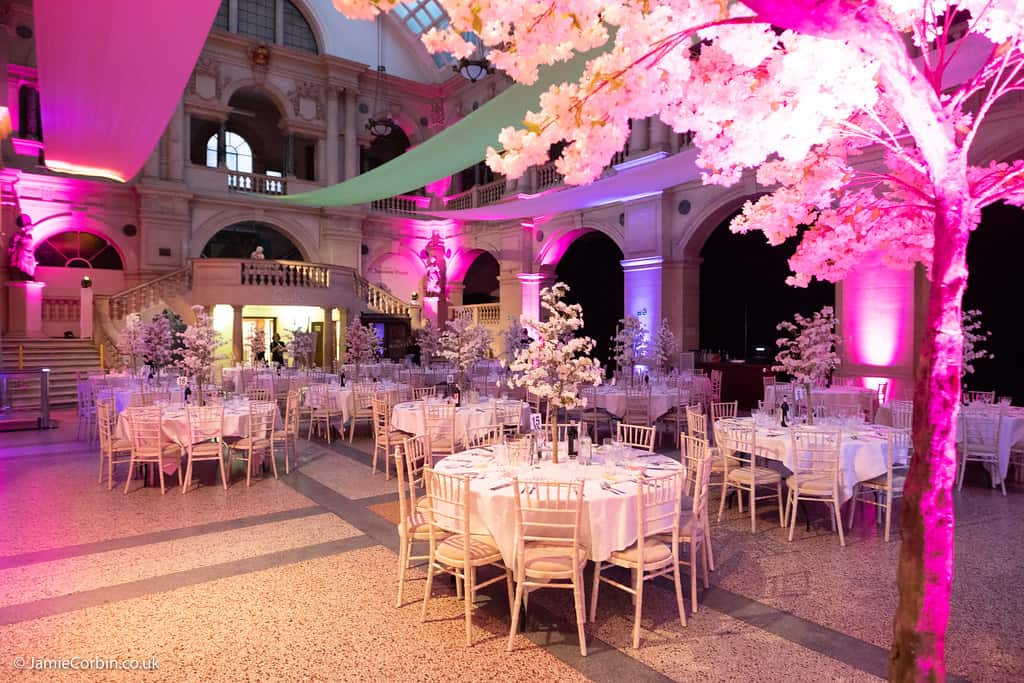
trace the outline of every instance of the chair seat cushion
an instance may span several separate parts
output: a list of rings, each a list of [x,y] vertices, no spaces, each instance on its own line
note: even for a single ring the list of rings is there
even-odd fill
[[[728,473],[727,477],[729,481],[749,485],[752,481],[759,485],[773,484],[781,481],[781,477],[779,473],[773,470],[757,467],[743,467],[739,468],[731,468]]]
[[[558,574],[571,575],[575,570],[572,554],[572,549],[569,545],[537,542],[526,545],[523,565],[528,575],[551,574]],[[587,563],[586,550],[580,544],[578,554],[579,561],[578,566],[582,567]]]
[[[661,541],[654,537],[650,537],[644,540],[644,560],[645,564],[653,564],[663,562],[671,558],[672,552],[670,545]],[[638,564],[640,560],[638,543],[624,550],[616,551],[611,554],[611,559],[614,561],[624,562],[630,564]]]
[[[203,442],[192,446],[192,452],[193,456],[219,456],[222,452],[222,444],[218,442]]]
[[[113,439],[111,446],[111,451],[126,451],[130,450],[132,446],[131,441],[123,439]]]
[[[232,444],[232,448],[240,450],[248,450],[262,448],[269,448],[271,444],[270,439],[254,439],[250,437],[242,437]]]
[[[787,482],[791,487],[798,486],[800,494],[828,496],[832,494],[834,485],[833,478],[828,475],[818,475],[801,477],[796,482],[794,477],[790,477]]]
[[[502,557],[494,539],[488,535],[471,535],[469,539],[469,562],[474,563],[484,563],[496,561]],[[450,564],[461,564],[466,560],[464,544],[466,536],[462,535],[454,535],[447,538],[436,546],[436,558],[440,561]]]
[[[884,489],[888,488],[887,475],[883,474],[872,479],[860,482],[860,485],[873,489]],[[906,471],[900,472],[894,471],[892,478],[892,489],[895,491],[902,491],[904,487],[906,479]]]
[[[427,515],[423,510],[417,509],[406,521],[405,529],[406,535],[414,540],[428,540],[431,535],[431,526]],[[448,536],[448,533],[440,530],[434,530],[433,535],[438,539],[442,539]]]

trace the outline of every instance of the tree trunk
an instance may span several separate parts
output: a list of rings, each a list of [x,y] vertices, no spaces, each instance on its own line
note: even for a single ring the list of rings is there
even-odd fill
[[[813,409],[811,395],[812,383],[805,384],[806,419],[806,425],[813,425]]]
[[[954,560],[954,513],[951,493],[956,471],[955,425],[958,417],[963,339],[961,327],[961,302],[967,279],[966,250],[971,222],[966,206],[967,188],[960,193],[940,187],[936,208],[932,281],[928,298],[926,328],[915,379],[913,429],[914,454],[905,486],[901,519],[902,539],[898,570],[899,602],[894,621],[894,636],[890,657],[889,676],[892,681],[944,680],[945,674],[944,651]]]

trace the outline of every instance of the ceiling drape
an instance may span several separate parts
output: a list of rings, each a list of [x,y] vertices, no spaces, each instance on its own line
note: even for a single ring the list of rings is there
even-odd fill
[[[551,85],[578,80],[588,60],[598,55],[604,48],[578,55],[573,60],[542,68],[537,81],[531,86],[515,84],[464,118],[396,158],[368,172],[332,186],[304,193],[286,196],[279,199],[307,206],[345,206],[370,202],[405,193],[451,175],[482,161],[489,146],[499,147],[498,136],[501,129],[508,126],[520,127],[528,110],[539,108],[539,98]]]
[[[220,0],[191,0],[187,3],[159,0],[34,0],[38,77],[46,163],[52,170],[108,177],[125,182],[138,172],[156,145],[182,95],[185,86],[212,25]]]

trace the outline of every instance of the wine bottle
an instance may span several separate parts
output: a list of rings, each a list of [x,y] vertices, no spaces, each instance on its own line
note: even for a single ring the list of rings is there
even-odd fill
[[[572,457],[576,455],[577,447],[577,428],[574,426],[570,426],[567,430],[568,452],[568,456]]]
[[[452,395],[454,399],[456,407],[461,407],[461,391],[459,385],[455,384],[452,391]]]

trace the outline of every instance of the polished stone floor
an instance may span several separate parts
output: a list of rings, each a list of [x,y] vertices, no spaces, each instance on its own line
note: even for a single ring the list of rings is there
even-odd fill
[[[369,440],[357,436],[355,445],[300,441],[300,465],[278,480],[263,478],[247,489],[239,467],[227,492],[213,484],[212,471],[199,472],[204,484],[184,495],[136,486],[127,494],[98,485],[96,447],[74,440],[72,415],[62,415],[62,429],[0,434],[0,680],[19,680],[18,660],[92,658],[159,662],[156,671],[90,671],[88,680],[397,680],[860,681],[884,677],[896,592],[894,582],[899,536],[884,544],[872,515],[862,515],[843,549],[825,523],[799,527],[791,544],[767,508],[753,536],[747,518],[732,507],[712,530],[717,569],[687,627],[679,626],[671,590],[657,583],[646,594],[641,648],[631,649],[632,612],[627,596],[603,589],[596,623],[587,625],[590,656],[579,657],[569,594],[545,590],[531,596],[529,621],[511,653],[504,652],[510,619],[503,589],[482,595],[475,617],[474,647],[463,646],[463,610],[448,583],[438,581],[426,623],[419,622],[422,581],[412,581],[404,607],[394,608],[397,541],[395,481],[370,473]],[[1012,489],[1005,498],[979,478],[957,495],[957,561],[947,655],[951,678],[974,681],[1024,681],[1024,489]],[[38,679],[51,681],[83,673],[49,670]]]

